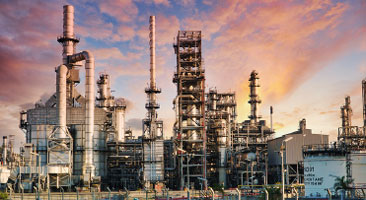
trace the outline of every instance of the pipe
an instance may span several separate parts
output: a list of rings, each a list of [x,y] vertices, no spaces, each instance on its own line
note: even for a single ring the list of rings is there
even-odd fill
[[[94,122],[94,109],[95,105],[94,98],[94,57],[90,51],[85,51],[78,53],[68,57],[69,62],[73,63],[85,60],[85,68],[86,72],[85,89],[86,108],[85,123],[86,127],[85,138],[85,143],[84,145],[85,149],[84,153],[83,172],[84,175],[89,174],[92,176],[90,178],[94,177],[95,167],[93,164],[93,144]],[[83,181],[88,181],[87,179]]]
[[[296,188],[293,188],[296,195],[296,200],[300,199],[299,198],[299,194]]]
[[[8,141],[7,136],[3,136],[3,150],[2,155],[3,165],[6,166],[7,164],[7,157]]]
[[[235,189],[238,194],[238,200],[241,200],[241,191],[237,188],[235,188]]]
[[[58,137],[61,138],[66,138],[66,88],[66,81],[67,77],[68,69],[65,65],[60,65],[57,69],[56,88],[57,109],[58,125],[60,129]]]
[[[268,200],[269,200],[269,191],[268,193],[267,188],[264,187],[263,190],[264,188],[265,195],[265,199]]]

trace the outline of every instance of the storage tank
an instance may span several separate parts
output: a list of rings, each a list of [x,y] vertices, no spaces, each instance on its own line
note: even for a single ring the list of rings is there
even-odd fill
[[[338,177],[346,176],[346,153],[343,149],[326,145],[321,145],[317,146],[313,146],[308,149],[304,149],[304,173],[305,195],[307,197],[328,197],[327,189],[330,189],[334,194],[334,187],[335,179]]]
[[[360,187],[365,188],[366,186],[366,175],[365,171],[366,167],[366,151],[358,151],[356,152],[352,152],[350,156],[351,160],[351,169],[352,177],[354,181],[355,187]]]

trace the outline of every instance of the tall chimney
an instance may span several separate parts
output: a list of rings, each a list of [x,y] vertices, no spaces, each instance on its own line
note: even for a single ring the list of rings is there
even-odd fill
[[[75,37],[74,30],[74,7],[70,5],[66,5],[64,6],[63,7],[63,35],[57,38],[57,41],[63,46],[62,59],[62,63],[64,64],[68,64],[68,61],[67,56],[72,55],[75,53],[75,48],[76,44],[80,41]]]
[[[155,63],[155,16],[150,16],[150,38],[150,89],[155,90],[156,88],[156,78],[155,68],[156,70]],[[150,98],[151,102],[155,102],[156,101],[156,97],[155,93],[151,93]]]

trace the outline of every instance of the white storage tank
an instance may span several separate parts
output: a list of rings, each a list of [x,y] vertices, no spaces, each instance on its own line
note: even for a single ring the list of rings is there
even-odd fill
[[[313,147],[304,151],[304,173],[305,195],[307,197],[327,197],[328,195],[327,189],[330,189],[334,195],[334,187],[335,179],[338,177],[346,176],[346,157],[345,152],[341,149],[335,148],[329,147],[331,146],[322,145],[322,147]]]
[[[360,187],[365,188],[366,186],[366,172],[365,174],[366,166],[366,151],[359,151],[355,152],[352,152],[350,156],[351,160],[351,171],[353,180],[356,187]]]

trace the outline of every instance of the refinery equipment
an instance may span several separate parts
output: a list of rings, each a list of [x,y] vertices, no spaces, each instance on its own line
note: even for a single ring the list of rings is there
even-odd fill
[[[236,101],[234,92],[219,93],[216,89],[210,89],[206,96],[206,124],[207,128],[206,132],[207,136],[207,176],[210,183],[217,183],[221,184],[225,187],[228,187],[227,180],[227,172],[229,171],[227,162],[229,154],[232,150],[232,141],[233,127],[236,122]]]
[[[324,145],[329,143],[329,135],[316,134],[312,133],[312,129],[308,129],[306,126],[306,120],[302,119],[299,123],[299,129],[296,131],[268,141],[268,151],[269,179],[269,184],[274,184],[281,181],[281,158],[280,153],[282,143],[284,146],[284,152],[283,154],[284,158],[285,178],[285,184],[304,184],[304,174],[302,148],[305,145],[315,145],[319,144]],[[286,142],[282,142],[291,137],[292,139]]]
[[[174,136],[177,153],[179,188],[182,189],[185,187],[190,188],[193,186],[197,188],[203,185],[206,188],[207,181],[206,176],[206,141],[205,118],[205,75],[202,63],[201,44],[201,31],[178,31],[177,39],[174,48],[177,60],[176,71],[174,75],[173,81],[177,86],[177,95],[174,101],[176,119],[174,125]]]
[[[156,99],[156,95],[162,91],[156,87],[155,72],[156,67],[155,64],[155,16],[150,16],[150,82],[149,88],[144,89],[148,97],[148,101],[145,106],[148,111],[147,118],[143,119],[143,173],[143,177],[144,183],[146,188],[150,188],[150,184],[153,184],[164,181],[164,157],[163,153],[164,149],[163,132],[163,121],[157,119],[158,117],[156,110],[160,107]]]
[[[0,189],[2,190],[6,188],[7,184],[8,178],[10,175],[12,170],[14,170],[19,164],[20,159],[18,154],[14,153],[13,149],[14,139],[14,135],[10,135],[8,139],[8,136],[3,136],[3,142],[0,153],[1,154],[0,177]]]
[[[335,144],[312,145],[304,146],[303,150],[304,160],[304,172],[305,194],[307,196],[325,197],[336,194],[337,192],[334,187],[337,178],[345,178],[346,181],[351,184],[347,186],[349,191],[345,193],[352,197],[362,198],[366,197],[363,190],[366,186],[366,177],[364,170],[366,167],[366,145],[365,124],[361,127],[352,125],[352,115],[351,100],[349,96],[346,96],[345,103],[341,108],[341,127],[338,128],[338,140]],[[366,94],[366,82],[364,79],[362,82],[363,112],[366,113],[365,92]],[[366,120],[366,115],[364,114],[364,123]]]
[[[241,123],[236,122],[236,101],[234,92],[218,92],[214,88],[205,93],[205,74],[201,50],[201,31],[179,31],[174,48],[177,58],[177,66],[173,81],[177,86],[177,96],[173,102],[175,111],[174,136],[168,140],[163,140],[163,122],[158,119],[157,110],[160,106],[157,101],[157,94],[162,91],[156,86],[155,45],[155,16],[150,16],[150,85],[144,90],[148,97],[146,105],[147,115],[142,121],[142,136],[132,137],[132,131],[125,128],[126,103],[123,98],[114,98],[111,93],[111,77],[105,73],[101,73],[98,80],[94,81],[94,57],[90,51],[75,52],[79,40],[74,33],[74,7],[65,5],[63,15],[63,35],[56,39],[62,46],[62,63],[56,68],[56,93],[44,103],[37,103],[35,107],[21,112],[20,119],[20,127],[25,133],[26,143],[22,149],[22,160],[12,171],[8,182],[14,189],[25,188],[29,191],[35,188],[39,190],[49,189],[53,190],[78,188],[87,189],[91,187],[136,190],[140,188],[148,189],[157,184],[173,189],[194,188],[205,188],[209,185],[222,184],[226,187],[232,187],[241,184],[257,184],[267,183],[267,140],[273,132],[257,114],[259,100],[257,90],[258,73],[253,71],[249,79],[251,112],[250,119]],[[75,86],[80,83],[79,70],[82,65],[81,61],[85,61],[85,95],[81,95]],[[93,95],[97,83],[97,98]]]
[[[271,137],[274,132],[266,124],[266,120],[258,120],[261,118],[258,114],[258,106],[261,101],[258,96],[257,91],[259,87],[258,81],[259,77],[257,71],[252,71],[250,75],[249,82],[250,92],[249,96],[250,98],[248,102],[251,108],[249,119],[235,125],[232,137],[232,151],[230,159],[231,166],[228,175],[228,181],[231,187],[239,185],[249,185],[268,184],[268,144],[267,142]]]
[[[20,127],[25,131],[27,152],[31,152],[33,156],[36,155],[37,162],[40,169],[38,174],[31,170],[29,172],[25,170],[24,166],[20,166],[21,170],[20,183],[22,178],[33,174],[37,174],[38,179],[45,179],[47,183],[42,188],[39,184],[37,189],[43,189],[47,188],[56,189],[62,187],[69,188],[74,185],[87,187],[94,186],[98,187],[101,181],[101,177],[105,177],[107,169],[105,164],[107,157],[106,139],[111,130],[114,134],[113,140],[117,141],[122,140],[124,133],[124,113],[125,105],[118,104],[111,95],[110,89],[109,76],[103,73],[98,82],[99,93],[98,104],[95,105],[94,87],[95,83],[94,78],[94,57],[90,51],[83,51],[79,53],[75,53],[77,44],[79,40],[74,33],[74,10],[73,6],[65,5],[63,15],[63,35],[57,38],[57,41],[62,44],[63,49],[62,54],[62,63],[56,70],[57,75],[56,78],[57,85],[55,94],[51,96],[45,104],[36,104],[35,108],[29,109],[21,113],[21,123]],[[80,82],[79,75],[80,61],[85,61],[85,97],[78,93],[75,86]]]
[[[205,91],[205,70],[203,66],[201,31],[178,31],[174,49],[177,61],[173,81],[177,88],[177,95],[173,101],[175,113],[175,122],[173,126],[173,138],[163,139],[163,122],[158,116],[159,105],[156,97],[161,91],[156,84],[155,39],[155,16],[150,16],[150,82],[145,91],[147,95],[147,115],[142,121],[142,132],[136,138],[125,124],[127,106],[124,98],[114,98],[111,92],[111,76],[101,72],[95,82],[95,70],[93,54],[89,51],[75,52],[79,40],[74,33],[74,6],[67,5],[63,7],[63,34],[56,39],[62,46],[62,61],[56,69],[56,92],[44,103],[36,103],[34,107],[20,113],[20,128],[25,132],[26,142],[21,149],[20,156],[13,153],[12,138],[4,138],[1,156],[2,165],[0,171],[1,186],[11,188],[15,191],[69,190],[110,189],[115,190],[162,189],[201,189],[221,185],[226,188],[242,186],[264,185],[280,181],[280,160],[278,152],[282,151],[285,162],[287,184],[304,182],[307,188],[307,196],[326,196],[325,187],[330,187],[334,182],[334,176],[344,176],[349,180],[353,180],[355,187],[366,187],[366,176],[362,173],[366,166],[366,141],[365,137],[366,115],[366,80],[363,81],[364,123],[363,127],[353,126],[351,122],[352,113],[350,97],[346,97],[346,104],[341,108],[342,126],[338,130],[338,143],[329,145],[327,136],[312,133],[306,126],[305,119],[300,121],[299,130],[272,140],[273,133],[272,124],[268,128],[266,120],[262,120],[258,113],[260,101],[258,93],[259,72],[251,71],[249,79],[249,94],[250,114],[248,120],[237,122],[237,104],[235,92],[220,92],[213,88]],[[85,66],[85,95],[80,94],[76,86],[80,83],[79,70]],[[337,164],[331,177],[324,173],[328,166]],[[286,153],[281,147],[286,140]]]

